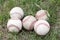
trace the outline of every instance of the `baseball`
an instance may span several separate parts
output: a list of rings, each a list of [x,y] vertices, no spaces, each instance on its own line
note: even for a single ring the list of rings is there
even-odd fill
[[[45,35],[49,32],[50,28],[50,26],[48,22],[44,20],[38,20],[34,25],[34,31],[39,35]]]
[[[39,10],[39,12],[38,10],[35,16],[37,18],[35,19],[42,20],[40,19],[44,20],[48,20],[50,16],[47,10]]]
[[[17,19],[9,19],[7,25],[7,29],[11,32],[19,32],[22,28],[22,24],[21,20]]]
[[[11,9],[10,12],[10,16],[11,18],[15,18],[16,19],[17,18],[22,19],[24,15],[23,9],[19,7],[15,7]]]
[[[33,26],[36,21],[36,18],[30,15],[28,16],[27,16],[22,20],[23,26],[26,30],[32,30],[34,27]]]

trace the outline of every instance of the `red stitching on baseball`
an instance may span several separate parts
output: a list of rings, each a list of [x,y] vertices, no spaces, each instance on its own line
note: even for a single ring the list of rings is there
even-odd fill
[[[36,30],[39,25],[44,25],[48,27],[49,28],[51,27],[45,23],[41,23],[37,25],[36,28]]]
[[[30,30],[32,26],[36,21],[36,20],[32,22],[31,23],[29,27]]]
[[[10,27],[14,27],[18,29],[19,30],[20,30],[18,26],[12,24],[8,26],[8,30]]]
[[[39,15],[37,14],[36,13],[36,18],[37,18],[41,17],[45,15],[45,13],[43,13]]]
[[[23,20],[23,23],[29,19],[30,17],[29,15],[27,18]]]

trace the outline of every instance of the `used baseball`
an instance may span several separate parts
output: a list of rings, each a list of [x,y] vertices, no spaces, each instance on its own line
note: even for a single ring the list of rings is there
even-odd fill
[[[37,11],[37,12],[35,16],[38,20],[42,20],[40,19],[44,20],[48,20],[50,16],[47,10],[41,10]]]
[[[17,19],[9,19],[7,25],[8,30],[11,32],[19,32],[22,28],[22,24],[21,20]]]
[[[50,26],[48,22],[44,20],[38,20],[34,25],[34,31],[39,35],[45,35],[49,32],[50,28]]]
[[[23,18],[24,14],[23,10],[21,10],[23,9],[19,7],[15,7],[11,9],[10,13],[10,17],[13,18],[19,18],[19,19]]]
[[[30,15],[28,16],[27,16],[23,19],[22,23],[23,21],[23,27],[27,30],[32,30],[33,28],[34,23],[36,22],[36,18]]]

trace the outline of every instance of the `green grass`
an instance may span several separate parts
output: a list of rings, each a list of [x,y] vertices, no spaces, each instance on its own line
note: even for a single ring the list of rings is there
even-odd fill
[[[57,38],[57,34],[58,34],[56,27],[55,29],[55,25],[57,20],[57,10],[59,9],[60,5],[60,0],[0,0],[0,26],[1,24],[0,28],[1,26],[0,31],[0,40],[60,40]],[[24,11],[25,15],[24,13],[24,16],[29,15],[33,15],[34,16],[36,12],[42,8],[43,9],[48,10],[49,14],[50,12],[50,16],[49,20],[48,20],[51,25],[51,29],[49,33],[48,34],[44,36],[40,36],[38,35],[33,31],[27,31],[23,29],[22,30],[21,32],[16,35],[14,35],[8,32],[6,26],[8,19],[10,19],[9,12],[11,8],[16,7],[14,6],[18,6],[21,7]]]

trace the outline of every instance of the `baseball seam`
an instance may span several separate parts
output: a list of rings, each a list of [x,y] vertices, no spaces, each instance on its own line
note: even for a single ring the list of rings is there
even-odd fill
[[[35,20],[32,22],[31,23],[29,27],[30,30],[33,24],[34,26],[34,23],[37,21]]]
[[[29,15],[26,19],[23,19],[22,23],[23,21],[23,23],[27,21],[30,17]]]
[[[43,13],[39,15],[37,14],[36,13],[36,18],[39,18],[47,14]]]
[[[44,25],[48,27],[49,29],[50,27],[48,24],[44,23],[40,23],[36,26],[36,30],[37,29],[39,25]]]
[[[12,24],[7,27],[9,30],[10,27],[14,27],[19,30],[21,29],[17,26]]]

